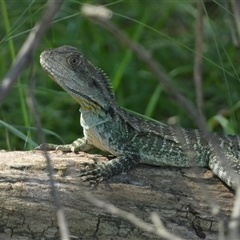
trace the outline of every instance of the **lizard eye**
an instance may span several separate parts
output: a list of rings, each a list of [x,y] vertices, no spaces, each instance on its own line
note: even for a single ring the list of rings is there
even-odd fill
[[[68,63],[72,66],[77,66],[80,62],[80,58],[77,56],[72,56],[68,58]]]

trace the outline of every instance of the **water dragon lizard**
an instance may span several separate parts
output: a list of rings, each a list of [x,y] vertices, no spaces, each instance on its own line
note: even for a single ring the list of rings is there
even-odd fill
[[[215,133],[211,133],[217,138],[217,143],[223,151],[222,154],[229,168],[223,163],[215,153],[211,143],[201,131],[196,129],[174,128],[176,127],[156,123],[152,121],[144,120],[120,107],[116,101],[107,77],[102,70],[96,67],[91,63],[74,47],[65,45],[58,48],[45,50],[40,56],[40,62],[42,67],[51,78],[55,81],[79,103],[81,115],[80,122],[83,129],[84,137],[76,140],[71,144],[61,145],[43,143],[37,149],[72,151],[89,151],[95,148],[111,153],[115,158],[107,162],[96,161],[93,168],[85,168],[80,175],[85,180],[95,180],[99,181],[107,179],[131,168],[139,163],[160,166],[189,167],[193,166],[208,167],[222,180],[230,187],[234,189],[236,184],[236,179],[233,177],[240,174],[240,136],[235,136]],[[233,174],[228,173],[230,168],[233,169]]]

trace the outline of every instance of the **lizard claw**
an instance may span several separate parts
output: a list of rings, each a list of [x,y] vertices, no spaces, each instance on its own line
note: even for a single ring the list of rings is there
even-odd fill
[[[76,152],[79,150],[74,146],[71,145],[73,144],[60,145],[48,143],[43,143],[41,144],[34,149],[37,150],[57,150],[55,151],[59,150],[65,152]]]
[[[101,181],[107,180],[105,178],[101,177],[101,174],[96,174],[98,175],[89,175],[83,178],[82,178],[83,182],[90,181],[92,180],[97,182],[98,183],[103,182]],[[80,174],[81,177],[83,177],[82,175],[84,174]]]
[[[53,144],[43,143],[41,144],[34,149],[36,150],[56,150],[56,145]]]
[[[97,182],[101,182],[109,178],[107,169],[106,168],[106,163],[105,163],[98,159],[94,158],[93,157],[94,163],[92,163],[87,162],[81,163],[86,167],[91,168],[89,169],[81,169],[81,173],[77,176],[81,177],[85,177],[83,179],[84,183],[86,181],[93,180],[97,180]]]
[[[48,143],[43,143],[34,149],[37,150],[60,150],[64,152],[74,152],[76,153],[80,151],[89,151],[95,148],[94,147],[94,146],[88,143],[86,139],[78,138],[78,139],[74,141],[74,142],[70,144],[66,144],[60,145]]]
[[[60,150],[64,152],[77,152],[76,148],[72,146],[69,144],[70,145],[66,144],[68,145],[58,145],[56,148],[56,150]]]

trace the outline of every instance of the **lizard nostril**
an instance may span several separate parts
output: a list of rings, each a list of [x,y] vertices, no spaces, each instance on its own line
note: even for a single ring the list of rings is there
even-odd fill
[[[92,88],[96,86],[96,81],[92,78],[91,77],[88,81],[88,85],[91,89]]]

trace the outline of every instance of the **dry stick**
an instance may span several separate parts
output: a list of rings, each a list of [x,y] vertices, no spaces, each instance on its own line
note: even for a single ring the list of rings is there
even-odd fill
[[[54,202],[55,205],[57,209],[57,219],[60,232],[61,239],[64,240],[70,240],[69,230],[68,227],[67,220],[66,220],[63,208],[61,204],[59,195],[55,186],[55,183],[53,175],[53,170],[50,157],[46,149],[44,149],[44,154],[46,159],[48,172],[49,172],[49,178],[50,182],[51,192]],[[41,142],[45,142],[45,136],[42,130],[42,126],[37,109],[37,106],[34,95],[34,83],[32,75],[33,75],[33,70],[31,67],[30,78],[30,84],[29,97],[27,100],[29,106],[31,110],[38,132],[38,137],[40,141]]]
[[[158,215],[154,214],[151,216],[152,222],[153,220],[154,225],[145,222],[135,216],[135,215],[120,209],[111,204],[105,202],[97,199],[92,196],[93,195],[87,194],[86,195],[86,199],[94,205],[100,208],[104,209],[108,212],[124,219],[131,223],[137,227],[147,232],[149,232],[155,234],[168,240],[183,240],[183,239],[167,231],[167,230],[164,226],[161,221],[157,216]]]
[[[165,86],[165,88],[172,97],[176,99],[179,104],[185,109],[187,110],[194,120],[198,125],[205,135],[206,139],[208,139],[211,144],[212,149],[215,153],[216,156],[228,172],[232,179],[236,180],[237,186],[235,186],[237,190],[239,183],[239,177],[233,171],[229,165],[225,160],[223,151],[217,143],[216,137],[210,134],[207,128],[206,122],[202,115],[199,115],[194,106],[191,102],[182,95],[174,85],[172,85],[170,80],[163,70],[160,64],[156,61],[152,57],[142,46],[132,41],[128,37],[128,36],[115,25],[111,21],[107,20],[112,16],[111,11],[103,7],[97,7],[89,5],[83,5],[82,9],[82,13],[87,17],[96,22],[101,24],[110,31],[116,35],[117,39],[131,49],[139,58],[143,60],[156,76],[159,82]],[[236,200],[235,205],[239,202]]]
[[[196,96],[196,100],[199,114],[206,123],[205,113],[204,115],[203,106],[203,102],[202,79],[202,55],[203,33],[203,8],[201,0],[196,2],[198,12],[196,22],[195,42],[194,61],[194,71],[193,75],[195,87]],[[219,210],[219,205],[212,199],[211,194],[202,187],[201,189],[206,196],[208,203],[211,207],[212,211],[215,215],[220,215]],[[199,184],[203,187],[203,182],[199,180]],[[197,168],[195,168],[195,174],[198,176]],[[194,159],[192,159],[192,160],[194,164]]]
[[[17,79],[19,75],[28,64],[32,62],[33,54],[41,39],[47,30],[51,23],[55,15],[58,11],[63,2],[62,0],[55,1],[49,1],[47,9],[40,22],[35,25],[19,52],[13,65],[3,80],[2,85],[0,91],[0,103],[11,89]],[[62,239],[66,240],[70,239],[67,225],[63,210],[60,202],[58,194],[54,185],[53,172],[51,164],[50,159],[46,151],[44,151],[47,162],[47,165],[49,173],[51,188],[52,195],[57,209],[57,216],[60,233]],[[36,112],[36,105],[34,102],[33,93],[28,102],[33,113],[38,130],[39,134],[39,138],[41,142],[45,142],[40,121]]]
[[[195,48],[194,65],[194,81],[195,85],[196,99],[198,110],[200,115],[205,119],[204,115],[203,106],[203,101],[202,82],[202,52],[203,32],[203,10],[202,3],[201,1],[197,1],[197,6],[198,12],[196,24],[195,44]]]
[[[33,55],[33,54],[41,39],[42,38],[49,27],[55,15],[58,11],[63,2],[62,0],[58,0],[54,1],[49,0],[47,9],[40,22],[37,23],[32,30],[20,50],[16,57],[15,61],[10,69],[3,79],[0,90],[0,102],[4,99],[9,92],[13,86],[17,79],[20,74],[28,64],[32,61]]]
[[[234,240],[236,239],[240,239],[240,230],[239,232],[240,224],[240,184],[239,184],[236,189],[236,198],[235,200],[233,209],[230,222],[229,221],[230,239]],[[239,46],[240,40],[240,2],[236,0],[232,0],[234,1],[231,1],[232,5],[233,13],[234,11],[235,20],[238,32],[238,37],[239,35],[238,42],[237,40]]]
[[[238,182],[239,180],[233,172],[230,166],[225,160],[223,151],[217,143],[215,135],[209,133],[205,119],[200,115],[193,104],[179,92],[177,88],[172,84],[166,73],[162,70],[162,66],[150,55],[148,51],[144,49],[141,45],[134,42],[122,31],[114,24],[108,19],[111,17],[111,11],[101,6],[83,5],[82,9],[82,13],[87,17],[96,22],[101,24],[110,31],[116,35],[117,39],[131,49],[139,58],[143,60],[156,76],[159,82],[163,84],[168,93],[191,115],[193,119],[197,124],[211,144],[212,149],[215,153],[216,156],[229,173],[230,176]]]
[[[234,47],[239,47],[240,43],[239,39],[237,37],[234,26],[234,21],[231,14],[230,15],[229,2],[227,1],[222,1],[223,6],[226,10],[225,12],[226,18],[226,22],[228,26],[228,28],[230,31],[231,36],[233,44],[236,46]]]
[[[200,127],[202,129],[207,129],[206,126],[204,119],[200,118],[195,106],[178,91],[176,87],[172,84],[170,80],[166,74],[163,70],[162,66],[150,55],[148,51],[147,51],[140,45],[134,42],[122,31],[114,24],[106,18],[100,17],[97,15],[87,15],[83,10],[83,14],[84,14],[88,17],[96,22],[101,24],[110,31],[114,33],[119,41],[121,42],[131,49],[139,58],[143,60],[156,76],[159,82],[164,85],[169,94],[184,108],[190,113],[192,117]]]
[[[236,190],[236,199],[234,203],[233,209],[230,222],[229,223],[229,235],[231,240],[240,239],[240,230],[239,232],[240,224],[240,185],[238,185],[238,188]]]
[[[236,25],[237,27],[239,39],[238,40],[238,44],[240,41],[240,4],[239,0],[233,0],[231,1],[232,5],[232,8],[234,13]]]

